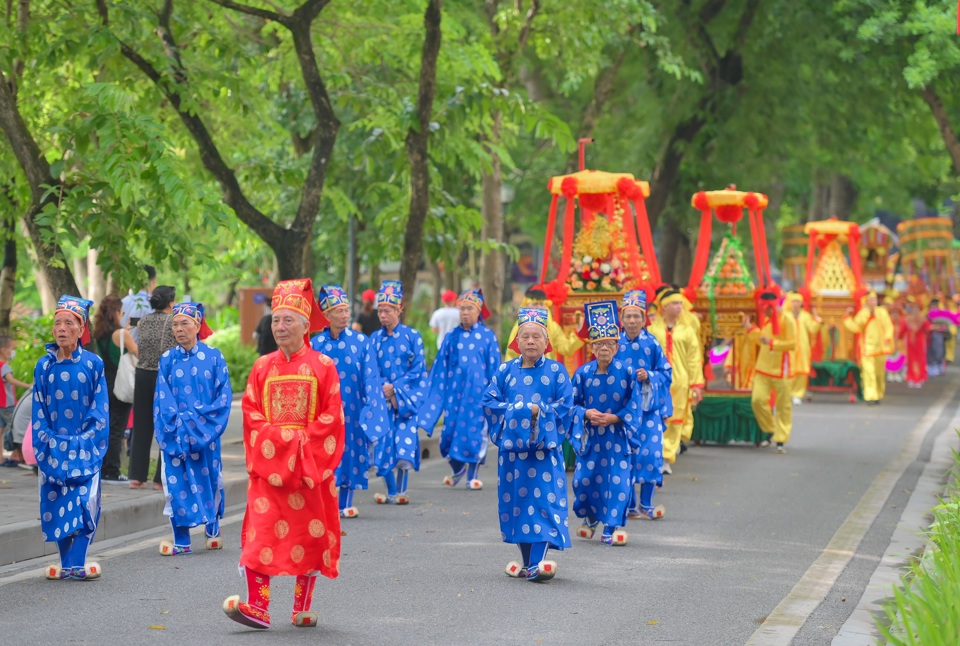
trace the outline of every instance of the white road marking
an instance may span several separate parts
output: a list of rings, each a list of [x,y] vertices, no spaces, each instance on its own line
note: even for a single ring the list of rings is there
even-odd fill
[[[746,646],[782,646],[789,645],[807,619],[825,598],[852,558],[865,535],[882,510],[894,487],[904,472],[917,458],[925,436],[939,418],[956,393],[958,378],[954,377],[939,399],[931,406],[906,437],[899,453],[878,475],[855,508],[836,532],[821,554],[791,591],[768,616],[747,642]]]

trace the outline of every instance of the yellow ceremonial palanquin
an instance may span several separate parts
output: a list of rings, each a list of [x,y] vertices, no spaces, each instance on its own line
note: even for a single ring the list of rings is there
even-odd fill
[[[548,314],[548,336],[552,350],[544,355],[549,359],[557,360],[557,354],[567,357],[571,356],[585,344],[575,333],[568,333],[563,330],[562,326],[553,319],[550,306],[546,306]],[[520,356],[509,347],[517,335],[519,326],[515,323],[509,335],[504,361],[508,361]],[[523,307],[536,307],[536,305],[528,305],[524,304]]]
[[[803,297],[799,294],[791,292],[787,295],[783,310],[783,316],[792,318],[797,325],[797,338],[796,347],[791,357],[791,366],[793,375],[791,389],[791,396],[796,399],[803,399],[806,395],[808,380],[812,365],[811,352],[814,336],[820,333],[822,321],[805,310],[801,309],[799,315],[794,313],[794,303],[798,302],[803,305]]]
[[[663,457],[671,463],[675,462],[685,424],[689,419],[692,427],[692,412],[691,389],[704,387],[703,362],[699,342],[693,330],[689,326],[679,323],[669,330],[662,316],[650,325],[649,329],[663,348],[673,369],[673,380],[670,389],[674,413],[667,421],[663,439]]]
[[[861,379],[864,401],[869,402],[878,402],[883,399],[885,393],[886,371],[886,361],[894,346],[894,331],[892,321],[886,309],[876,305],[876,293],[865,296],[865,304],[855,316],[844,318],[844,325],[851,332],[859,335],[859,346]],[[872,307],[868,304],[872,299]]]
[[[792,426],[791,375],[791,356],[796,349],[797,329],[796,320],[791,316],[779,315],[779,331],[775,335],[772,317],[767,319],[758,334],[751,335],[759,341],[762,337],[768,343],[759,343],[755,367],[751,402],[753,411],[758,424],[763,432],[773,434],[772,440],[779,445],[789,442]],[[776,416],[770,409],[771,393],[775,396],[774,405]]]

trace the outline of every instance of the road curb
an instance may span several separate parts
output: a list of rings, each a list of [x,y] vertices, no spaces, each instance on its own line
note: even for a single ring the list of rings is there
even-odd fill
[[[144,530],[167,526],[170,521],[163,515],[164,495],[152,495],[103,504],[95,541],[100,541],[124,536]],[[0,527],[0,566],[45,556],[57,554],[57,543],[43,541],[40,520],[36,519],[11,524]],[[245,475],[225,479],[224,490],[227,504],[232,506],[246,502],[247,479]]]

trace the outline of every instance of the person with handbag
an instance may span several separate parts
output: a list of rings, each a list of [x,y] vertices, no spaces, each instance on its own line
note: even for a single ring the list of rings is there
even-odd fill
[[[141,318],[138,324],[138,339],[139,361],[136,371],[133,410],[134,419],[129,467],[130,488],[144,488],[149,474],[150,454],[154,439],[153,405],[160,358],[163,353],[177,345],[172,328],[172,308],[175,301],[175,287],[167,285],[162,285],[155,288],[149,302],[155,311]],[[161,477],[161,464],[159,456],[152,486],[157,490],[162,490]]]
[[[104,362],[104,370],[109,398],[109,436],[108,445],[101,472],[101,483],[112,485],[122,485],[130,483],[128,477],[121,472],[121,458],[125,427],[132,404],[132,398],[118,397],[117,392],[123,393],[123,388],[117,389],[118,373],[123,363],[128,363],[121,380],[129,381],[135,373],[130,359],[136,359],[138,352],[138,347],[131,334],[121,326],[122,304],[118,296],[112,294],[104,297],[97,308],[93,329],[94,349]],[[133,384],[129,383],[129,390],[132,395]]]

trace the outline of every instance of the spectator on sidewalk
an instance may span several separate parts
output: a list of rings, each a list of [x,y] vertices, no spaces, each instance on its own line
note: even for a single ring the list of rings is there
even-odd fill
[[[440,349],[444,338],[448,333],[460,325],[460,311],[456,306],[457,294],[451,290],[445,290],[441,297],[443,306],[432,313],[429,323],[431,329],[437,336],[437,348]]]
[[[272,312],[264,315],[260,320],[253,334],[253,336],[257,343],[257,351],[260,356],[277,351],[278,347],[273,335],[271,327],[272,325]]]
[[[91,301],[73,296],[61,296],[56,309],[52,331],[56,342],[46,345],[47,354],[38,360],[34,374],[35,389],[32,413],[32,442],[39,469],[41,529],[45,541],[57,543],[61,564],[47,566],[46,577],[53,580],[98,578],[101,574],[100,564],[86,561],[88,548],[94,537],[100,517],[100,472],[108,441],[108,400],[103,361],[96,355],[83,348],[83,342],[89,340],[87,326]]]
[[[151,297],[151,305],[155,310],[141,319],[138,325],[139,333],[139,362],[137,367],[133,407],[134,423],[129,468],[130,488],[144,488],[149,474],[150,453],[154,436],[153,406],[160,356],[176,345],[172,327],[172,307],[175,300],[175,289],[171,286],[157,286]],[[153,488],[161,491],[161,463],[158,456]]]
[[[12,426],[13,414],[17,401],[14,388],[19,387],[25,389],[29,388],[30,384],[21,381],[14,376],[12,367],[10,363],[16,356],[15,340],[8,336],[0,336],[0,383],[0,426],[0,430],[3,434],[3,450],[12,452],[9,458],[0,463],[0,467],[15,467],[22,463],[23,459],[20,447],[15,445]]]
[[[115,396],[114,391],[118,369],[121,358],[121,342],[125,353],[138,354],[137,344],[127,330],[120,326],[121,316],[121,300],[115,295],[106,295],[97,308],[93,332],[94,348],[103,361],[110,406],[109,415],[109,435],[108,446],[101,474],[103,484],[129,484],[129,478],[121,472],[121,452],[126,424],[132,404],[120,400]]]
[[[138,343],[138,333],[137,326],[140,319],[153,311],[150,302],[151,294],[156,287],[156,272],[153,266],[144,265],[143,269],[147,276],[147,284],[136,292],[129,294],[122,299],[122,312],[120,326],[132,330],[134,341]]]
[[[362,297],[362,306],[361,310],[352,326],[353,330],[361,332],[368,337],[378,330],[382,327],[378,314],[374,306],[376,297],[376,292],[371,289],[363,290]]]

